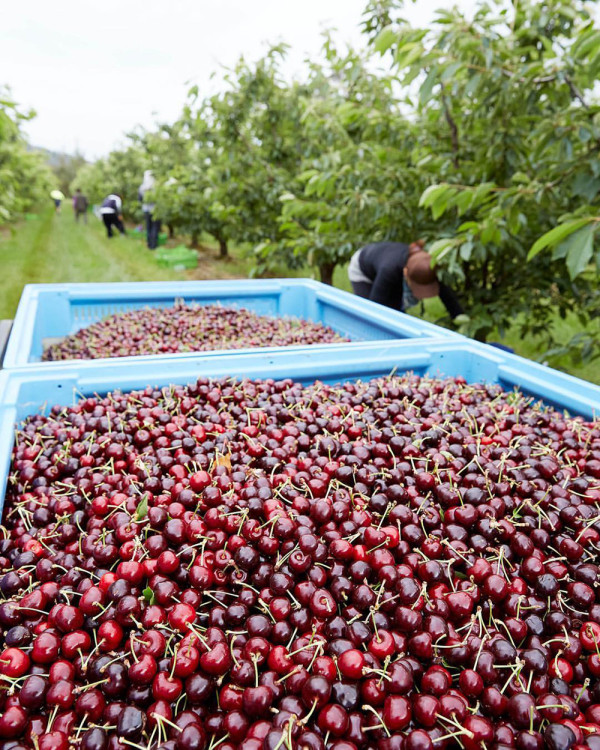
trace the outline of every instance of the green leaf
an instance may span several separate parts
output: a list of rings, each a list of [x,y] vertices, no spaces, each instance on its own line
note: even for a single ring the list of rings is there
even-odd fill
[[[458,228],[458,232],[476,231],[480,230],[479,229],[479,224],[474,221],[469,221],[462,223]]]
[[[565,258],[568,252],[569,246],[569,238],[566,240],[554,246],[552,253],[552,260],[557,260]]]
[[[443,238],[434,242],[429,246],[428,250],[434,261],[433,265],[434,265],[454,249],[457,243],[456,240],[449,238]]]
[[[596,196],[600,188],[600,179],[586,172],[582,172],[577,175],[573,182],[572,190],[574,195],[580,196],[586,199],[586,201],[591,202]]]
[[[475,73],[477,74],[472,75],[469,80],[465,88],[465,95],[470,96],[474,94],[482,79],[482,75],[479,73]]]
[[[593,254],[593,241],[595,229],[595,225],[589,225],[579,230],[570,237],[568,241],[569,248],[566,259],[566,264],[571,280],[575,278],[584,271],[591,259]]]
[[[463,62],[454,62],[447,66],[444,70],[441,75],[442,82],[446,82],[452,79],[457,72],[459,70],[464,66]]]
[[[446,191],[436,199],[431,208],[432,210],[432,216],[434,220],[436,220],[443,215],[449,206],[449,201],[451,197],[451,191]]]
[[[457,208],[459,216],[465,213],[470,207],[473,200],[473,194],[469,191],[462,191],[455,199],[455,204]]]
[[[483,202],[488,196],[493,189],[495,187],[493,183],[488,182],[486,183],[482,183],[478,185],[474,192],[473,197],[473,206]]]
[[[148,512],[148,502],[147,495],[143,495],[141,500],[136,509],[135,516],[135,520],[139,521],[143,520],[146,516]]]
[[[487,223],[483,228],[481,233],[481,237],[480,237],[482,244],[486,245],[491,242],[494,236],[495,232],[495,227],[491,223]]]
[[[375,50],[381,54],[383,54],[398,40],[398,34],[390,25],[381,30],[375,39],[373,45]]]
[[[459,253],[461,260],[467,262],[470,260],[473,249],[473,244],[470,240],[460,245]]]
[[[569,221],[559,225],[543,235],[537,240],[531,248],[527,257],[527,261],[531,260],[542,250],[547,247],[555,245],[569,235],[572,234],[590,222],[590,218],[583,218]]]
[[[429,72],[419,91],[419,98],[421,105],[425,105],[431,97],[433,88],[437,82],[438,76],[437,67],[433,67]]]
[[[591,139],[592,135],[592,134],[589,128],[582,126],[580,126],[579,131],[579,137],[582,142],[586,142]]]
[[[591,75],[595,77],[600,60],[600,51],[598,51],[592,58],[589,63],[589,70]]]
[[[427,207],[432,205],[441,195],[447,191],[449,186],[446,184],[430,185],[422,194],[419,200],[419,206]]]
[[[418,59],[422,57],[424,53],[422,45],[417,42],[408,42],[397,50],[395,57],[395,62],[398,68],[408,67]]]
[[[144,597],[148,603],[149,605],[153,605],[155,602],[155,596],[153,591],[148,585],[142,592]]]
[[[572,45],[572,53],[575,58],[578,59],[584,58],[589,52],[597,49],[600,45],[600,32],[592,28],[580,35],[576,42]]]

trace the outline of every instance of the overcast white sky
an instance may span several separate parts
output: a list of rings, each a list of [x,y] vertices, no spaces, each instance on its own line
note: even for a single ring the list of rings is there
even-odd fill
[[[8,84],[16,101],[37,111],[37,118],[25,127],[33,144],[54,150],[72,152],[78,149],[89,159],[104,155],[123,140],[123,134],[139,124],[151,128],[156,121],[172,121],[180,112],[190,83],[199,84],[202,93],[214,92],[219,84],[209,76],[223,65],[233,65],[241,54],[251,61],[265,52],[268,42],[286,41],[291,47],[285,69],[290,75],[301,72],[304,58],[318,55],[324,29],[337,28],[336,39],[360,46],[363,42],[359,26],[367,0],[99,0],[25,0],[2,4],[0,24],[0,85]],[[472,9],[476,0],[418,0],[415,6],[408,2],[405,15],[416,23],[429,23],[436,8],[457,4],[464,9]]]

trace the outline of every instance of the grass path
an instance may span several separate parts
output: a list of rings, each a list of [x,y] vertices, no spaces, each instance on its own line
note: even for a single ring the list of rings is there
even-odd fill
[[[13,318],[24,284],[33,283],[142,281],[238,277],[247,275],[244,261],[235,258],[230,261],[219,261],[210,249],[206,248],[201,252],[198,269],[186,271],[177,271],[159,266],[144,242],[136,238],[130,233],[124,237],[116,236],[109,240],[106,236],[103,226],[94,216],[90,215],[88,224],[76,223],[67,205],[59,216],[50,208],[41,211],[35,219],[23,222],[16,227],[0,232],[0,318]]]

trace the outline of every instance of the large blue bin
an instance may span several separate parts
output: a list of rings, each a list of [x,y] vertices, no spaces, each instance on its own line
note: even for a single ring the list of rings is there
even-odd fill
[[[139,308],[172,306],[177,299],[200,304],[220,304],[245,308],[264,315],[296,317],[322,323],[353,341],[366,341],[423,337],[458,336],[458,334],[309,279],[251,280],[75,284],[35,284],[26,286],[20,301],[3,362],[4,369],[40,362],[45,340],[69,335],[109,315]],[[56,363],[42,363],[54,367]],[[177,354],[183,358],[189,354]]]
[[[462,376],[469,382],[497,383],[508,389],[516,387],[549,405],[592,419],[600,412],[600,387],[487,346],[460,338],[423,341],[388,342],[375,344],[357,344],[352,347],[325,346],[259,350],[244,355],[207,353],[186,358],[165,357],[130,363],[119,360],[59,364],[56,368],[20,368],[0,372],[0,496],[3,500],[9,470],[14,436],[14,425],[30,415],[55,404],[70,405],[83,396],[106,393],[114,389],[129,390],[152,385],[160,386],[193,382],[200,376],[263,377],[278,379],[288,377],[304,382],[319,380],[330,382],[378,377],[393,372],[412,372],[434,376]]]

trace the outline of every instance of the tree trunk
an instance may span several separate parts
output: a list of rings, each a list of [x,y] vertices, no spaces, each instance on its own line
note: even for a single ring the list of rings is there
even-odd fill
[[[222,238],[218,238],[219,246],[219,254],[220,258],[227,258],[228,256],[228,247],[227,242],[226,240]]]
[[[167,224],[168,232],[168,237],[169,239],[173,239],[174,237],[174,228],[172,224]]]
[[[329,285],[333,285],[333,274],[336,264],[335,262],[320,263],[318,267],[319,269],[321,282]]]
[[[199,239],[198,232],[193,232],[191,236],[191,240],[190,247],[193,249],[197,249],[199,246]]]
[[[472,275],[470,272],[469,262],[468,264],[465,260],[462,264],[464,279],[463,287],[465,292],[468,293],[473,287],[473,280]]]

